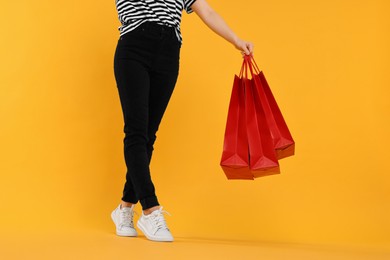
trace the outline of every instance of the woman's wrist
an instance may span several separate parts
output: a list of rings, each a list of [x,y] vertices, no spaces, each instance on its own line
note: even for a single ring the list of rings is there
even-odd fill
[[[237,48],[238,48],[240,40],[240,38],[236,35],[234,34],[232,38],[232,39],[231,43]]]

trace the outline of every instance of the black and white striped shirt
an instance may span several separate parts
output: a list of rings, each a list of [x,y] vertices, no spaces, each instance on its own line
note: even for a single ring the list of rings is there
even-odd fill
[[[193,12],[191,5],[197,0],[115,0],[119,20],[121,24],[118,29],[121,36],[133,30],[145,22],[155,22],[162,25],[167,25],[175,28],[177,38],[181,43],[182,37],[180,29],[182,11],[185,10],[188,14]]]

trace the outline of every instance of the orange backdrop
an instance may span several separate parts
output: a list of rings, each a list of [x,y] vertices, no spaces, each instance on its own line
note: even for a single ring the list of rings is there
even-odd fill
[[[275,1],[248,0],[243,2],[209,0],[210,4],[221,14],[238,35],[255,43],[255,58],[268,80],[297,144],[296,156],[281,160],[281,174],[248,181],[227,181],[219,165],[228,105],[234,75],[241,67],[241,54],[229,44],[211,32],[195,14],[183,15],[183,40],[180,74],[176,89],[159,131],[151,168],[160,201],[173,216],[167,218],[174,236],[231,239],[322,243],[390,245],[390,168],[389,164],[390,60],[390,2],[385,0]],[[125,178],[125,167],[122,151],[122,116],[113,71],[113,57],[118,36],[118,23],[114,1],[75,1],[55,2],[46,0],[34,1],[4,1],[0,18],[0,76],[0,179],[0,230],[30,229],[40,230],[84,228],[114,231],[109,215],[119,203]]]

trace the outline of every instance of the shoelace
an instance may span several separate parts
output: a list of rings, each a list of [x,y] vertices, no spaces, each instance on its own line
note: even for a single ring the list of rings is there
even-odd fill
[[[169,229],[165,221],[163,214],[166,214],[170,216],[172,215],[168,212],[164,210],[163,211],[161,206],[159,210],[155,210],[151,215],[151,220],[154,227],[154,232],[155,234],[158,230],[163,229],[169,230]]]
[[[134,213],[138,215],[134,210],[121,210],[120,212],[120,216],[121,220],[122,220],[120,225],[121,227],[125,226],[133,228],[134,226],[133,219]]]

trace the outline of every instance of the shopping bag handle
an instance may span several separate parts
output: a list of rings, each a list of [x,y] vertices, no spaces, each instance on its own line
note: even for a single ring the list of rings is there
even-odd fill
[[[239,78],[243,78],[243,76],[246,78],[248,78],[248,63],[245,57],[244,57],[241,69],[240,71]]]
[[[256,74],[260,74],[260,70],[256,63],[254,59],[253,54],[249,54],[251,55],[244,55],[243,60],[243,61],[239,76],[241,78],[246,77],[244,78],[248,78],[248,71],[250,72],[252,77]]]
[[[253,54],[249,54],[251,55],[245,55],[244,58],[244,63],[246,63],[246,69],[250,68],[249,69],[251,73],[253,77],[254,74],[260,74],[260,70],[256,63],[254,59]]]

